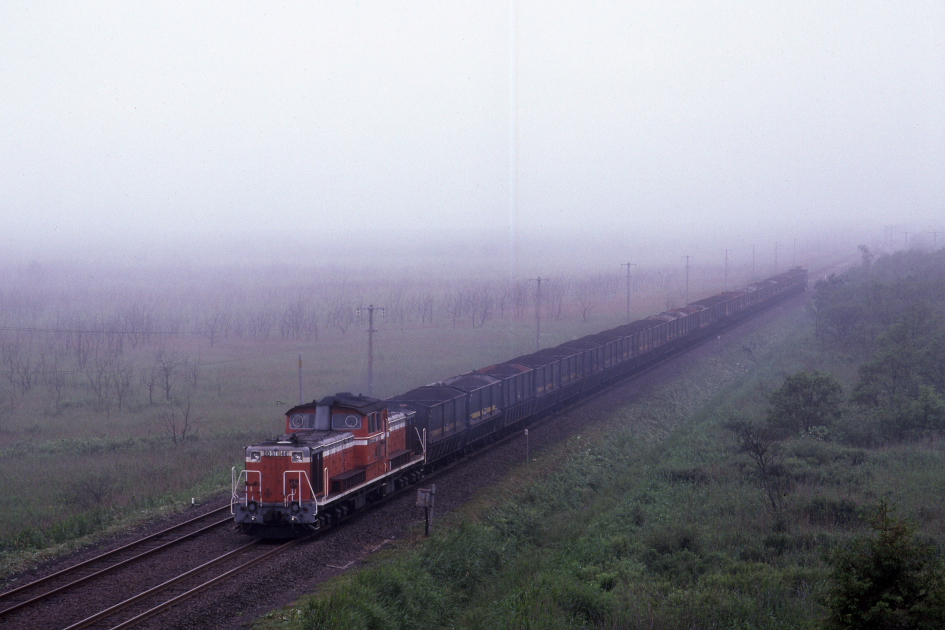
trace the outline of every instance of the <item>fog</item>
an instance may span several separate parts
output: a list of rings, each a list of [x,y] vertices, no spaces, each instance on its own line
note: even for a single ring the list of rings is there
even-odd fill
[[[234,3],[3,3],[0,7],[0,212],[6,261],[93,260],[107,265],[183,262],[346,264],[383,267],[482,265],[516,278],[541,273],[544,266],[614,266],[625,261],[677,265],[684,254],[720,262],[726,248],[744,264],[753,251],[771,261],[776,246],[793,257],[829,241],[939,239],[945,180],[945,5],[935,1],[906,3],[606,2],[581,3],[515,1],[497,3],[388,2]]]

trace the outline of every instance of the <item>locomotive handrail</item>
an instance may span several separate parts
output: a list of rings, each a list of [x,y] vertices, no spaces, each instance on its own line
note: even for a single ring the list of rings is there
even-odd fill
[[[300,485],[303,477],[310,490],[311,496],[315,505],[315,514],[317,514],[318,501],[314,501],[316,495],[307,472],[303,470],[287,470],[283,472],[283,490],[284,506],[287,507],[295,500],[295,492],[293,489],[292,494],[293,500],[289,500],[289,494],[286,490],[287,483],[289,475],[298,475]],[[300,487],[298,502],[301,503],[301,489]]]
[[[239,485],[241,479],[246,478],[245,485],[249,485],[249,474],[255,474],[259,476],[259,481],[260,493],[262,486],[262,475],[261,471],[244,470],[237,476],[233,480],[233,475],[236,469],[233,466],[231,473],[231,513],[235,514],[234,506],[241,501],[236,489]],[[243,497],[243,505],[248,506],[248,496],[249,492],[244,490]]]

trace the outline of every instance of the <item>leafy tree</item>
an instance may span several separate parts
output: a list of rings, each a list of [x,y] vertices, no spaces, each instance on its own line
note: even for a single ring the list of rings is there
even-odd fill
[[[939,391],[945,391],[945,331],[939,331],[932,336],[917,355],[918,369],[920,374],[924,380],[933,386]]]
[[[831,584],[825,600],[829,613],[823,627],[830,630],[931,630],[945,627],[945,581],[941,559],[931,547],[920,544],[915,540],[913,528],[906,522],[893,518],[887,505],[882,502],[871,524],[874,536],[856,538],[833,553],[829,559],[831,566]]]
[[[782,386],[771,394],[769,400],[772,406],[769,412],[769,421],[774,425],[795,432],[807,431],[817,426],[827,426],[841,415],[843,400],[843,392],[841,384],[830,374],[816,370],[812,372],[799,372],[786,378]]]
[[[931,387],[921,386],[919,395],[910,401],[900,413],[896,414],[888,425],[887,433],[892,433],[894,438],[903,439],[911,436],[918,437],[932,433],[941,432],[945,427],[945,402]]]
[[[876,355],[859,367],[859,380],[854,387],[851,399],[857,403],[873,407],[885,407],[891,410],[900,408],[914,389],[915,360],[916,354],[910,346],[896,345]]]

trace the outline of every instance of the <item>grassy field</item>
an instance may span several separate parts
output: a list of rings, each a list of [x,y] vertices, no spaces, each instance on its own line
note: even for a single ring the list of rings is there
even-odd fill
[[[913,521],[921,539],[944,545],[945,529],[940,498],[945,487],[945,445],[936,439],[868,449],[848,447],[824,434],[799,435],[784,442],[783,464],[792,483],[782,489],[779,506],[773,509],[748,456],[738,451],[729,421],[765,412],[767,395],[782,383],[786,375],[816,367],[848,380],[854,373],[843,354],[823,350],[813,339],[811,323],[803,311],[796,311],[775,331],[760,332],[689,364],[685,374],[629,404],[619,405],[596,425],[541,455],[440,522],[437,533],[427,541],[418,535],[392,551],[372,557],[366,569],[340,577],[292,607],[271,614],[257,624],[263,629],[354,628],[767,628],[814,628],[825,613],[823,599],[828,579],[827,554],[852,537],[868,531],[867,523],[882,501],[894,507],[896,516]]]
[[[298,355],[302,355],[303,396],[308,400],[339,391],[367,392],[367,322],[355,320],[355,307],[371,302],[389,308],[375,335],[374,394],[382,397],[532,351],[535,343],[534,297],[526,283],[504,284],[488,279],[404,279],[296,269],[201,272],[183,269],[110,271],[29,267],[0,270],[4,285],[0,315],[0,477],[6,491],[0,497],[0,572],[4,573],[87,540],[88,536],[191,504],[191,500],[227,491],[231,467],[240,465],[243,446],[281,432],[284,411],[299,400]],[[542,348],[624,323],[626,300],[621,276],[557,278],[543,287]],[[684,288],[679,270],[638,269],[631,289],[634,317],[642,317],[682,303]],[[721,290],[721,270],[693,268],[692,300]],[[493,298],[491,317],[477,321],[473,310],[456,311],[457,299],[487,292]],[[287,318],[304,315],[310,327],[303,333],[288,326]],[[424,300],[433,301],[429,314],[421,311]]]

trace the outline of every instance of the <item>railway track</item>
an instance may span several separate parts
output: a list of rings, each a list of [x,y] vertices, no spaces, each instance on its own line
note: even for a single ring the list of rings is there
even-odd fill
[[[202,535],[230,524],[229,505],[211,511],[68,567],[0,594],[0,621],[16,625],[18,618],[27,614],[35,620],[35,612],[42,603],[51,599],[60,599],[64,596],[93,586],[125,570],[135,571],[144,566],[144,561],[151,559],[162,553],[170,553],[182,545]]]
[[[262,540],[256,540],[219,556],[192,569],[186,571],[158,585],[141,592],[68,626],[62,630],[78,630],[88,628],[106,630],[121,630],[132,627],[222,582],[251,568],[275,555],[280,554],[307,539],[298,538],[277,546],[266,545]]]

